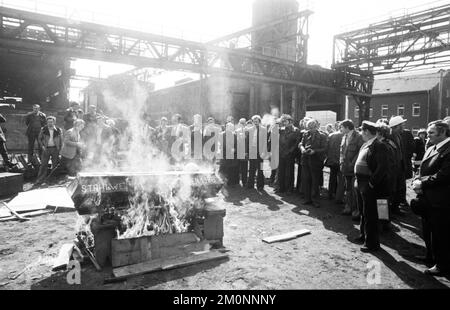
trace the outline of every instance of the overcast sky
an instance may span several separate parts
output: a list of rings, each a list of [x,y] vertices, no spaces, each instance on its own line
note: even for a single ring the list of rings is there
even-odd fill
[[[37,8],[41,11],[53,12],[60,15],[69,15],[73,18],[92,19],[135,28],[196,41],[204,41],[243,29],[251,26],[252,5],[255,0],[105,0],[44,0],[38,2]],[[398,15],[419,9],[441,5],[449,1],[411,0],[380,0],[372,1],[350,0],[299,0],[300,9],[309,8],[314,12],[310,18],[309,35],[310,33],[308,63],[329,67],[332,62],[332,55],[333,35],[353,27],[365,27],[371,22],[385,19],[392,15]],[[102,77],[128,69],[131,67],[115,65],[100,66],[89,61],[77,61],[74,65],[78,75],[92,75],[96,76],[100,73]],[[35,0],[3,0],[3,3],[33,8]]]

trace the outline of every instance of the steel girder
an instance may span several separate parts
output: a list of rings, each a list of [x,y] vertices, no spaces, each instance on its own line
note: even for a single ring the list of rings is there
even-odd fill
[[[450,65],[450,4],[448,4],[373,24],[369,27],[339,34],[334,37],[334,47],[333,64],[334,68],[351,68],[355,70],[371,71],[375,74],[382,74],[399,72],[415,69],[420,66]]]
[[[303,65],[293,61],[263,55],[252,51],[226,48],[218,46],[119,28],[70,20],[62,18],[18,10],[4,7],[0,7],[0,46],[12,50],[23,50],[36,52],[44,54],[57,54],[62,56],[91,59],[130,64],[140,67],[152,67],[166,70],[187,71],[210,75],[221,75],[236,78],[303,87],[331,92],[343,92],[338,88],[337,83],[341,78],[335,71],[315,66]],[[352,93],[360,93],[355,88]]]

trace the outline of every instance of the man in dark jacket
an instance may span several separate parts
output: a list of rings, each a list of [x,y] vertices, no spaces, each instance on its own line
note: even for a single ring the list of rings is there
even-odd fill
[[[277,184],[276,192],[281,193],[288,192],[290,195],[294,189],[294,179],[295,159],[298,148],[300,134],[298,129],[293,124],[291,116],[284,113],[281,117],[281,123],[282,129],[280,129],[279,144],[279,160]]]
[[[323,166],[327,144],[327,137],[319,132],[319,126],[317,120],[311,119],[306,124],[307,132],[303,135],[302,140],[299,145],[300,150],[302,154],[301,162],[302,166],[302,181],[305,198],[304,204],[310,204],[316,207],[321,207],[318,200],[320,197],[320,182]]]
[[[426,129],[420,129],[417,134],[417,137],[414,138],[414,150],[413,157],[414,161],[413,172],[416,173],[419,171],[419,168],[422,160],[425,153],[425,147],[427,139],[427,134]]]
[[[388,171],[387,161],[388,155],[388,150],[385,144],[377,139],[377,124],[364,120],[361,127],[362,131],[362,137],[365,142],[361,147],[355,164],[354,171],[356,177],[357,189],[357,194],[363,204],[359,206],[361,215],[360,226],[360,237],[356,240],[365,244],[361,247],[361,251],[366,252],[377,251],[380,247],[378,228],[377,198],[386,198],[389,194],[389,189],[387,185]]]
[[[257,190],[263,190],[264,186],[264,176],[262,168],[263,158],[260,156],[262,155],[261,151],[262,147],[260,144],[261,141],[260,136],[267,140],[267,128],[261,125],[261,117],[258,115],[254,115],[252,118],[253,126],[249,128],[247,136],[247,142],[249,154],[249,173],[247,183],[247,188],[254,189],[255,177],[256,176]]]
[[[442,121],[436,121],[429,124],[427,131],[432,146],[428,148],[425,154],[420,167],[420,177],[415,180],[413,184],[413,188],[417,194],[424,196],[425,212],[429,218],[429,222],[431,231],[431,244],[433,256],[435,264],[432,268],[425,270],[425,273],[438,276],[444,274],[450,273],[450,207],[449,199],[450,183],[450,130],[448,125]]]
[[[343,136],[343,134],[340,130],[331,133],[328,138],[327,151],[327,155],[325,161],[325,166],[329,167],[330,171],[329,179],[328,192],[328,197],[331,201],[336,194],[337,189],[338,179],[342,180],[342,177],[339,177],[340,171],[339,158],[340,160],[340,148]]]
[[[3,162],[4,167],[6,171],[10,171],[8,170],[13,167],[13,166],[9,159],[7,150],[6,145],[6,137],[1,126],[1,125],[0,126],[0,155],[2,156]],[[2,116],[4,115],[0,114],[0,125],[1,124],[7,122],[6,121],[6,119]]]
[[[414,145],[414,140],[411,132],[404,130],[404,124],[407,120],[402,118],[401,116],[394,116],[389,121],[389,126],[391,129],[392,141],[396,144],[397,148],[401,153],[401,161],[399,165],[398,176],[396,184],[397,185],[396,192],[396,198],[391,210],[391,212],[398,215],[403,215],[399,208],[400,204],[406,204],[406,180],[412,177],[412,165],[411,161]]]
[[[26,135],[28,138],[28,162],[31,163],[34,151],[34,146],[37,141],[42,127],[46,125],[47,120],[46,119],[46,115],[40,111],[40,106],[37,104],[32,105],[33,111],[27,114],[25,118],[25,123],[27,127],[26,131]],[[38,142],[38,148],[39,154],[41,156],[42,150]]]

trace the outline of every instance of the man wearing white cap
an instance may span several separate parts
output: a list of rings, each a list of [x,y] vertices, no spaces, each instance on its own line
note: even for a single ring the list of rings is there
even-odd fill
[[[389,121],[389,126],[391,129],[392,139],[401,153],[399,167],[396,185],[397,183],[395,198],[391,206],[391,212],[398,215],[402,215],[398,205],[406,202],[406,179],[411,178],[412,176],[412,165],[411,160],[414,148],[414,139],[410,131],[406,131],[404,128],[404,124],[407,120],[402,118],[401,116],[393,116]]]

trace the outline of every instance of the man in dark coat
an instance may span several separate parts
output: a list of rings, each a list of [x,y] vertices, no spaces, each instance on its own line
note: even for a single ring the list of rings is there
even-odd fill
[[[448,125],[442,121],[436,121],[429,124],[427,131],[432,146],[428,148],[425,154],[420,167],[420,177],[415,180],[413,184],[413,188],[418,195],[423,195],[425,207],[425,212],[428,217],[431,231],[431,245],[433,257],[435,264],[432,268],[425,270],[425,273],[438,276],[444,274],[450,273],[450,206],[449,198],[450,184],[450,130]]]
[[[300,136],[299,129],[293,125],[292,119],[290,115],[285,114],[281,116],[281,123],[282,129],[280,129],[279,144],[279,160],[277,184],[277,188],[276,192],[281,193],[288,192],[290,195],[294,189],[294,180],[295,158],[298,150],[299,138]]]
[[[80,106],[78,102],[72,102],[71,101],[70,106],[65,112],[64,119],[64,129],[65,131],[73,127],[73,124],[74,120],[78,118],[78,112],[77,112],[80,108]]]
[[[361,147],[355,164],[354,171],[356,178],[358,199],[362,200],[362,204],[358,204],[361,216],[360,225],[360,237],[356,240],[364,243],[363,247],[361,247],[361,251],[366,252],[377,251],[380,247],[378,228],[377,198],[385,198],[389,196],[389,189],[387,185],[388,175],[388,150],[385,144],[377,139],[377,124],[367,121],[363,121],[362,126],[362,137],[365,142]]]
[[[256,183],[258,190],[263,190],[264,186],[264,176],[262,168],[263,158],[261,157],[261,153],[260,136],[267,140],[267,129],[261,125],[261,118],[258,114],[252,117],[253,126],[248,130],[247,138],[248,136],[247,142],[249,154],[249,174],[247,182],[247,188],[254,189],[255,177],[257,178]]]
[[[425,147],[427,139],[427,134],[426,129],[420,129],[417,134],[417,137],[414,138],[414,151],[413,155],[414,163],[413,172],[416,173],[418,172],[421,162],[425,153]]]
[[[6,145],[6,137],[1,126],[1,124],[0,127],[0,154],[2,157],[3,161],[3,165],[6,171],[10,171],[8,170],[13,167],[13,166],[10,160],[9,159],[7,150]],[[6,120],[1,113],[0,116],[0,124],[5,122],[7,121]]]
[[[327,155],[325,161],[325,166],[329,167],[330,171],[329,179],[328,192],[328,198],[331,200],[335,196],[337,191],[338,179],[342,181],[342,177],[339,176],[340,172],[340,148],[343,136],[343,134],[341,130],[330,133],[328,138],[327,151]]]
[[[317,120],[311,119],[306,124],[307,132],[305,132],[299,145],[302,155],[301,161],[302,169],[302,185],[304,192],[305,200],[302,204],[310,204],[316,207],[321,207],[318,200],[320,197],[320,182],[323,166],[327,144],[327,137],[319,132],[319,126]]]
[[[38,142],[39,135],[42,127],[46,125],[47,121],[46,119],[46,115],[40,111],[40,106],[37,104],[33,104],[33,111],[27,114],[25,118],[25,123],[27,127],[26,131],[26,135],[28,139],[28,162],[31,163],[33,157],[34,149],[35,142]],[[38,143],[39,156],[41,156],[42,150]]]

